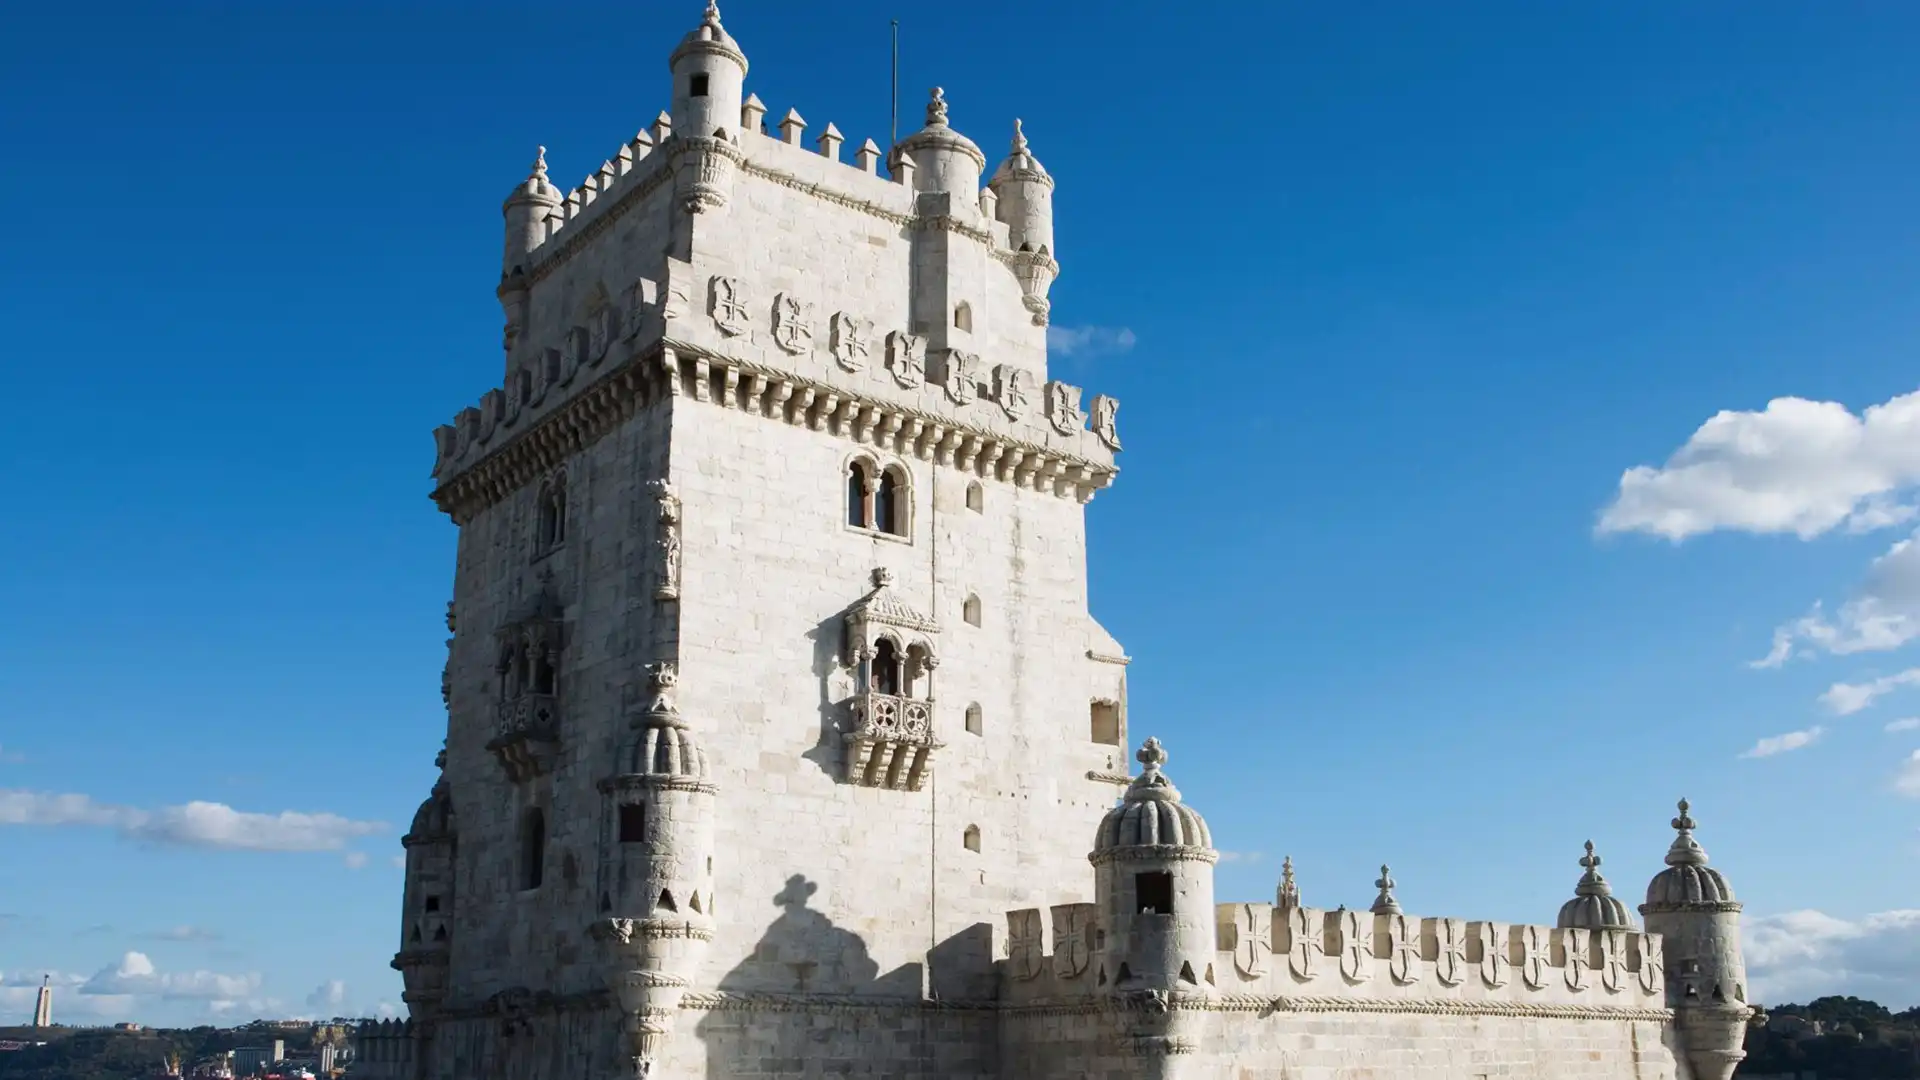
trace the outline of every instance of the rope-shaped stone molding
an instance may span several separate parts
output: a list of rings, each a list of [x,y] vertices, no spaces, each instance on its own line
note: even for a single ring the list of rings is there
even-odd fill
[[[1441,999],[1384,999],[1326,996],[1287,996],[1227,995],[1213,998],[1175,996],[1168,1004],[1171,1011],[1277,1014],[1340,1013],[1534,1018],[1541,1019],[1671,1022],[1675,1015],[1670,1009]],[[949,1001],[889,1000],[853,995],[794,995],[768,992],[687,992],[679,1005],[684,1010],[855,1013],[891,1011],[996,1012],[1019,1018],[1105,1013],[1118,1004],[1103,997],[1018,1004],[987,1001]]]
[[[987,1001],[898,999],[892,1000],[854,995],[797,995],[762,992],[690,991],[682,996],[679,1007],[684,1010],[843,1013],[850,1014],[883,1011],[991,1013],[1003,1008],[998,1003]]]
[[[1323,1013],[1343,1012],[1467,1016],[1500,1016],[1586,1020],[1628,1020],[1664,1022],[1673,1020],[1673,1011],[1663,1008],[1534,1003],[1492,1000],[1418,999],[1392,999],[1316,996],[1283,996],[1271,998],[1251,995],[1232,995],[1204,1003],[1176,1003],[1174,1007],[1209,1011]]]

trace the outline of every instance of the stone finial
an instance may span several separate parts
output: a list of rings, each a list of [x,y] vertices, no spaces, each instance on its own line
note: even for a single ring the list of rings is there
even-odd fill
[[[893,572],[887,567],[876,567],[871,571],[870,579],[875,589],[889,588],[894,582]]]
[[[1017,117],[1014,122],[1014,132],[1010,149],[1010,156],[1020,156],[1028,153],[1028,143],[1023,131],[1023,121]]]
[[[531,170],[531,177],[544,182],[548,177],[547,166],[545,160],[545,146],[537,146],[536,158]]]
[[[855,152],[855,164],[862,171],[870,175],[877,175],[877,168],[881,153],[879,149],[872,139],[868,137]]]
[[[1294,868],[1290,856],[1283,858],[1282,874],[1276,898],[1278,908],[1284,912],[1300,907],[1300,895],[1295,878]]]
[[[1670,823],[1678,833],[1664,860],[1669,865],[1705,865],[1709,860],[1706,852],[1693,836],[1697,823],[1690,815],[1690,802],[1683,797],[1678,804],[1679,814]]]
[[[1381,868],[1381,877],[1374,883],[1379,892],[1371,907],[1372,914],[1401,914],[1401,908],[1393,893],[1396,883],[1392,877],[1388,866],[1384,863]]]
[[[799,146],[801,142],[801,138],[807,124],[795,108],[790,108],[779,124],[782,141],[790,145]]]
[[[816,142],[820,155],[836,162],[839,158],[840,147],[844,141],[844,137],[835,124],[830,122],[818,138]]]
[[[943,127],[948,125],[948,107],[944,97],[943,88],[935,86],[931,91],[931,97],[926,109],[926,126],[931,127]]]
[[[745,130],[759,134],[764,134],[763,119],[767,109],[757,94],[750,94],[742,105],[741,116],[741,127]]]
[[[703,19],[703,24],[716,27],[721,25],[721,17],[716,0],[708,0]]]
[[[1168,759],[1168,755],[1156,737],[1148,737],[1134,757],[1150,772],[1158,772]]]

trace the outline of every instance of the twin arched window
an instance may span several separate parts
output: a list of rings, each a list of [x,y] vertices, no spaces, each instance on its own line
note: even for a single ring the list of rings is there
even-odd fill
[[[931,688],[930,677],[934,664],[929,650],[925,644],[914,644],[903,650],[889,637],[882,637],[874,647],[869,669],[868,690],[872,693],[927,700]]]
[[[848,525],[903,537],[910,535],[911,498],[908,475],[903,467],[896,465],[881,466],[869,459],[859,458],[850,463],[848,468],[846,498]]]

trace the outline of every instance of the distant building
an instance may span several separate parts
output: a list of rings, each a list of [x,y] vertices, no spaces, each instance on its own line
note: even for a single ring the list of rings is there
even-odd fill
[[[266,1066],[280,1062],[286,1057],[284,1040],[275,1039],[270,1046],[236,1048],[232,1053],[231,1065],[232,1075],[236,1077],[258,1076],[266,1071]]]
[[[51,1019],[51,997],[50,976],[43,976],[43,983],[38,992],[31,1026],[35,1028],[48,1028],[52,1026]]]

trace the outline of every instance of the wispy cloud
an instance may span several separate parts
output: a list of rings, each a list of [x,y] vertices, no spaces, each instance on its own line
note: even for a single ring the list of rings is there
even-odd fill
[[[1824,727],[1816,726],[1811,728],[1759,739],[1755,746],[1739,756],[1748,759],[1769,757],[1805,747],[1818,739],[1824,732]]]
[[[1223,863],[1231,863],[1240,862],[1251,863],[1263,861],[1266,857],[1264,853],[1258,852],[1227,851],[1223,850],[1218,852],[1219,861]]]
[[[358,851],[348,851],[343,858],[344,865],[350,870],[360,870],[367,865],[368,857],[366,853]]]
[[[1862,683],[1836,682],[1820,695],[1819,701],[1836,715],[1850,715],[1864,710],[1880,698],[1898,688],[1920,684],[1920,668],[1910,668],[1901,672]]]
[[[1892,721],[1886,724],[1884,730],[1889,733],[1896,733],[1915,730],[1920,730],[1920,717],[1912,717]]]
[[[1920,636],[1920,546],[1912,536],[1894,543],[1889,550],[1874,560],[1852,596],[1830,618],[1817,601],[1807,614],[1776,628],[1768,654],[1752,664],[1759,668],[1777,667],[1794,656],[1809,656],[1822,652],[1836,655],[1893,650]]]
[[[1049,350],[1062,356],[1085,358],[1124,353],[1132,349],[1137,341],[1134,331],[1126,327],[1078,326],[1049,325],[1047,329],[1046,337]]]
[[[285,811],[274,814],[236,811],[225,804],[199,801],[151,810],[98,802],[86,795],[45,793],[0,788],[0,825],[35,826],[77,826],[109,828],[132,840],[171,845],[258,851],[309,851],[342,850],[349,840],[386,831],[385,823],[353,820],[332,814]]]
[[[221,936],[218,932],[205,928],[188,925],[182,925],[153,932],[145,936],[155,939],[174,942],[211,942],[220,940]]]
[[[333,979],[323,983],[307,996],[306,1003],[309,1007],[318,1010],[333,1010],[326,1015],[337,1015],[347,1002],[347,986],[343,980]]]
[[[1753,1000],[1771,1003],[1808,1000],[1827,994],[1850,994],[1876,1000],[1897,1010],[1920,1003],[1920,909],[1882,912],[1848,920],[1809,910],[1749,918],[1743,928],[1744,955],[1753,984]]]
[[[1906,797],[1920,799],[1920,750],[1916,750],[1908,758],[1903,761],[1899,771],[1896,775],[1893,786],[1896,792]]]

